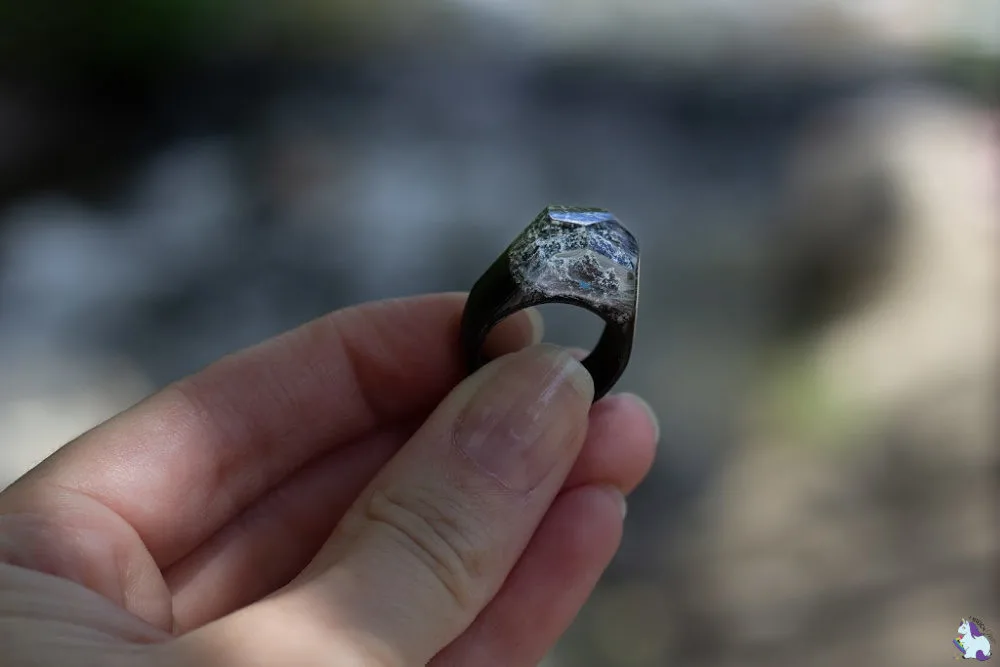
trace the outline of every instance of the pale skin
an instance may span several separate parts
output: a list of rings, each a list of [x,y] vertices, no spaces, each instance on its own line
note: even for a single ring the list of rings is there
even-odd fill
[[[574,619],[617,549],[623,529],[624,498],[649,471],[658,432],[655,420],[642,400],[629,395],[610,396],[591,406],[592,382],[571,353],[540,344],[540,319],[524,312],[506,320],[489,338],[489,353],[500,358],[465,380],[456,343],[464,294],[443,294],[375,303],[339,311],[224,359],[154,395],[71,442],[0,494],[0,642],[5,667],[255,666],[394,667],[407,665],[535,667]]]

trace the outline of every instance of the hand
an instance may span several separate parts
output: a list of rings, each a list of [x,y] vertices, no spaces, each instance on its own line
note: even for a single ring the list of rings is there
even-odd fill
[[[622,528],[624,497],[649,470],[657,434],[655,422],[641,400],[623,394],[591,405],[591,378],[567,352],[541,344],[538,318],[523,312],[506,320],[488,340],[490,355],[504,355],[464,381],[456,343],[464,295],[448,294],[375,303],[343,310],[223,360],[167,388],[71,442],[0,494],[0,638],[4,666],[195,666],[521,666],[536,665],[576,615],[617,548]]]

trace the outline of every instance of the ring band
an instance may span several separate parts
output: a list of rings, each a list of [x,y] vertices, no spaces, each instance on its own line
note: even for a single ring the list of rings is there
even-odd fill
[[[637,309],[639,278],[639,249],[635,237],[608,211],[596,208],[549,206],[539,214],[473,286],[464,310],[461,331],[461,342],[470,374],[488,362],[483,353],[483,345],[488,334],[496,324],[519,310],[543,304],[560,303],[581,307],[599,316],[606,324],[596,347],[582,362],[594,380],[595,401],[607,394],[624,372],[631,354]]]

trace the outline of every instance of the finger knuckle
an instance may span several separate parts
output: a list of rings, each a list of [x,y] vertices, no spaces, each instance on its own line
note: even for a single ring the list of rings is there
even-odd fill
[[[484,553],[473,521],[462,516],[468,512],[456,501],[415,491],[404,494],[385,490],[376,490],[371,495],[366,507],[367,519],[386,528],[390,538],[410,554],[440,582],[456,605],[463,609],[474,607],[476,603],[477,580],[482,576]]]

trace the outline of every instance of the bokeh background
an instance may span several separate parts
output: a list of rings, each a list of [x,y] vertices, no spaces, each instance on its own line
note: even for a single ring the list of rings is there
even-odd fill
[[[547,667],[945,665],[960,618],[974,613],[1000,632],[996,476],[997,258],[1000,236],[1000,4],[995,0],[730,1],[560,0],[120,1],[0,3],[0,489],[63,443],[154,390],[228,353],[336,308],[372,299],[467,287],[546,203],[597,205],[614,211],[639,238],[644,256],[641,312],[634,360],[618,388],[644,394],[662,417],[663,435],[655,470],[631,501],[624,547],[590,603],[546,663]],[[600,323],[570,308],[545,312],[554,342],[591,345]]]

